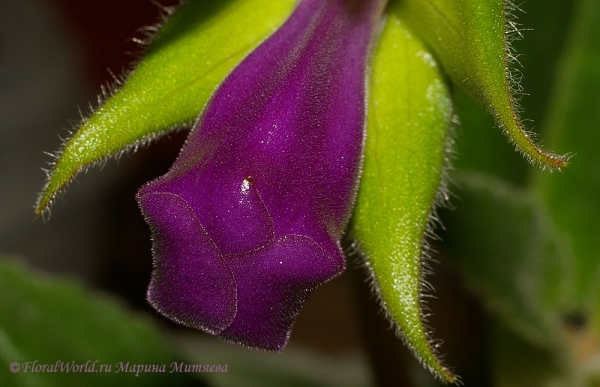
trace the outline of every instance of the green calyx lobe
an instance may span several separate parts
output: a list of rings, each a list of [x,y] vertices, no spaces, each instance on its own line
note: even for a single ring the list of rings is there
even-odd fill
[[[64,144],[36,206],[36,213],[41,214],[48,206],[57,193],[79,172],[85,167],[139,145],[178,127],[192,122],[199,114],[217,86],[242,59],[280,26],[293,9],[295,0],[235,0],[223,1],[211,0],[207,1],[190,1],[182,5],[167,21],[149,47],[144,58],[122,86],[96,110]]]
[[[515,23],[510,20],[511,14],[518,10],[511,2],[503,0],[470,0],[466,1],[446,0],[404,0],[401,6],[401,11],[407,21],[435,53],[453,82],[483,103],[492,114],[509,139],[521,153],[532,162],[542,167],[552,170],[567,167],[568,157],[555,155],[544,151],[534,143],[532,133],[526,131],[519,116],[516,95],[520,92],[515,73],[508,67],[517,59],[510,46],[510,39],[519,34]]]
[[[432,209],[438,195],[446,154],[447,133],[452,115],[448,89],[435,60],[428,50],[410,30],[397,12],[398,8],[393,3],[373,59],[370,89],[365,160],[352,226],[353,235],[368,263],[379,298],[388,316],[396,325],[405,341],[425,366],[446,382],[455,382],[456,378],[439,360],[424,323],[422,302],[423,280],[424,238],[429,231]]]

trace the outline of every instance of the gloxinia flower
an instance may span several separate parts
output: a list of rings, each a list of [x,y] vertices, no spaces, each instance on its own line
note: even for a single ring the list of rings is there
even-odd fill
[[[181,154],[169,172],[141,188],[138,194],[138,202],[153,232],[155,263],[148,295],[149,302],[164,315],[180,323],[217,335],[225,340],[267,350],[280,350],[286,345],[295,316],[307,297],[314,288],[340,274],[346,265],[339,241],[349,219],[357,191],[365,129],[365,68],[371,39],[385,1],[341,0],[304,0],[281,28],[242,62],[221,85],[195,125]]]
[[[437,206],[444,200],[443,172],[446,166],[454,112],[447,78],[484,103],[513,143],[533,162],[554,169],[566,166],[566,159],[542,151],[524,130],[512,91],[520,89],[507,67],[512,56],[508,39],[515,24],[507,19],[511,2],[501,0],[301,0],[188,1],[168,19],[134,73],[82,126],[64,146],[37,205],[40,214],[64,185],[83,167],[138,145],[200,116],[173,168],[165,175],[143,186],[136,197],[154,235],[154,270],[148,293],[149,301],[163,316],[245,346],[278,351],[286,345],[295,316],[310,293],[318,286],[340,274],[346,265],[339,242],[352,214],[351,233],[371,275],[374,290],[391,322],[422,362],[445,381],[456,382],[455,376],[440,362],[423,314],[424,260]]]

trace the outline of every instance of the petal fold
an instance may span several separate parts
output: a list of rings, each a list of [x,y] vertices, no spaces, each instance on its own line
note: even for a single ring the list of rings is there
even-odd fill
[[[153,246],[156,256],[169,257],[169,260],[156,260],[152,277],[148,292],[148,298],[153,306],[163,315],[184,325],[214,333],[220,332],[233,321],[236,314],[236,288],[233,273],[224,260],[222,255],[198,221],[187,203],[177,196],[169,193],[150,193],[138,197],[146,218],[151,225],[153,233]]]
[[[231,265],[236,281],[239,294],[237,316],[230,326],[219,335],[222,339],[244,345],[256,346],[275,351],[281,350],[288,341],[290,328],[300,308],[314,288],[329,280],[332,273],[339,271],[339,262],[329,256],[313,241],[307,237],[292,235],[280,239],[271,245],[257,252],[232,257]]]

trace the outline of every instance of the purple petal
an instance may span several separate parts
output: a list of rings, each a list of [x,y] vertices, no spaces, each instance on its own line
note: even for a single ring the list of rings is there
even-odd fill
[[[173,319],[185,320],[197,314],[200,321],[186,323],[212,333],[219,332],[224,339],[263,349],[279,350],[286,344],[294,318],[305,299],[314,288],[340,274],[346,266],[339,242],[351,214],[358,183],[364,134],[366,60],[372,34],[386,0],[303,0],[285,25],[245,59],[220,86],[198,121],[174,166],[167,174],[141,187],[137,198],[148,222],[154,227],[157,242],[197,234],[201,241],[175,248],[155,248],[156,271],[149,295],[150,302]],[[214,276],[224,276],[223,263],[235,276],[236,314],[233,320],[221,304],[211,313],[211,300],[202,300],[211,285],[201,284],[197,290],[188,285],[197,279],[187,257],[207,261],[197,269],[215,268]],[[214,291],[216,299],[230,301],[227,282]],[[182,218],[182,230],[178,230],[180,219],[163,220],[170,216]],[[170,225],[162,228],[153,225],[157,220]],[[187,309],[200,304],[202,313]],[[158,198],[164,198],[170,205],[160,204]],[[182,234],[178,236],[161,235],[165,232]],[[163,303],[172,299],[175,304],[168,306]]]
[[[259,251],[232,257],[230,262],[236,281],[239,296],[238,301],[238,312],[232,324],[219,335],[222,339],[239,344],[276,351],[280,350],[287,344],[290,328],[301,306],[313,289],[330,279],[332,273],[339,269],[339,263],[330,257],[312,239],[301,236],[288,236]]]
[[[230,266],[225,262],[222,255],[198,221],[188,204],[178,196],[168,193],[148,193],[138,200],[152,229],[154,238],[153,243],[154,252],[157,257],[168,257],[168,260],[157,259],[148,291],[148,298],[153,306],[164,315],[184,325],[200,329],[213,334],[218,333],[231,324],[236,314],[236,285]]]
[[[211,236],[223,254],[238,254],[263,247],[274,238],[273,222],[256,188],[252,178],[238,179],[226,176],[205,174],[197,181],[195,196],[199,198],[211,197],[210,201],[198,201],[195,209],[207,231]]]

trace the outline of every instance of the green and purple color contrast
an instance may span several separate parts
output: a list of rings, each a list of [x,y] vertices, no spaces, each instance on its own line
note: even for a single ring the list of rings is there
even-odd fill
[[[304,0],[281,28],[242,62],[219,87],[196,124],[175,164],[167,174],[145,185],[138,193],[138,202],[153,231],[155,268],[148,294],[149,302],[164,315],[185,325],[200,329],[232,342],[268,350],[281,350],[287,343],[291,327],[300,307],[314,288],[340,274],[345,269],[345,260],[339,241],[351,215],[358,185],[365,128],[365,73],[370,42],[384,2]]]

